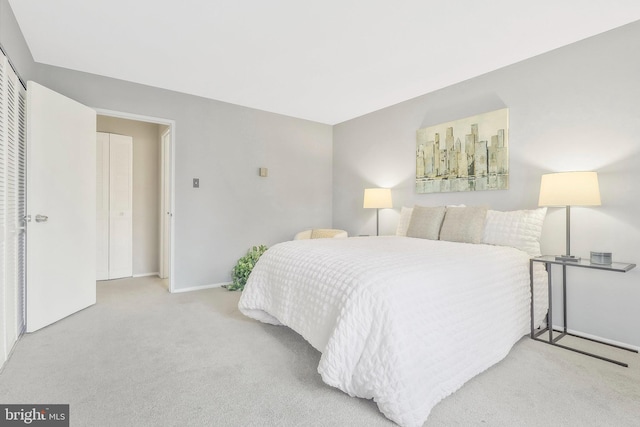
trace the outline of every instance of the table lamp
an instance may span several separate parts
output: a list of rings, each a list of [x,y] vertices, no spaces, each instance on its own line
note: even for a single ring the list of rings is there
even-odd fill
[[[379,209],[384,208],[392,208],[391,190],[387,188],[370,188],[364,190],[364,199],[363,208],[376,208],[376,235],[379,236]]]
[[[581,259],[570,254],[570,212],[571,206],[600,206],[601,202],[597,174],[596,172],[561,172],[542,175],[539,199],[539,206],[557,207],[566,206],[566,253],[561,256],[557,256],[555,260],[562,261],[578,262]]]

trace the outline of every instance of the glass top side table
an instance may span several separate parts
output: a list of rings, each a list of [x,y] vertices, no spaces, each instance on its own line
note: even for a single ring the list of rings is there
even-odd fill
[[[531,338],[535,340],[610,362],[621,366],[628,367],[628,364],[564,345],[557,342],[567,335],[595,342],[628,351],[638,353],[638,350],[633,349],[573,334],[567,331],[567,312],[566,273],[567,267],[582,268],[624,273],[636,267],[636,264],[615,262],[605,265],[597,264],[593,264],[587,259],[582,259],[578,261],[567,261],[557,260],[555,256],[545,255],[539,257],[531,258],[530,263],[531,308]],[[535,262],[544,263],[547,272],[548,288],[548,313],[547,326],[543,329],[536,332],[534,325],[534,298],[533,275],[533,265]],[[552,265],[558,265],[562,266],[563,272],[563,281],[562,285],[563,291],[563,315],[564,325],[561,331],[555,330],[561,333],[554,338],[552,310],[553,304],[552,281],[552,277],[551,273]],[[548,338],[543,337],[544,333],[548,333]]]

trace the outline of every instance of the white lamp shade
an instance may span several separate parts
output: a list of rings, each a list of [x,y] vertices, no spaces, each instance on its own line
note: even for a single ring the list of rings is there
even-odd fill
[[[599,206],[601,203],[597,173],[595,172],[562,172],[560,173],[542,174],[539,198],[539,206]]]
[[[363,208],[393,208],[392,203],[391,190],[387,188],[370,188],[364,190],[364,199]]]

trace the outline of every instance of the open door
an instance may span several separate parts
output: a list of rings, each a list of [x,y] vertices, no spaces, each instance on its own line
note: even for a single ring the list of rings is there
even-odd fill
[[[33,332],[95,303],[96,295],[96,111],[29,80],[27,87],[27,241],[26,332]]]

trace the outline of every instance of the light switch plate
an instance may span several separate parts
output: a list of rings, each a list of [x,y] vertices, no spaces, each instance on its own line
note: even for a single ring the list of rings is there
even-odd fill
[[[193,178],[193,188],[199,188],[199,178]]]
[[[262,177],[267,177],[268,175],[268,169],[266,168],[259,168],[259,176]]]

